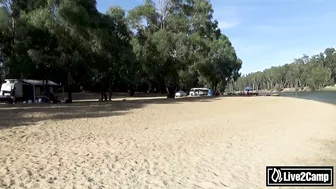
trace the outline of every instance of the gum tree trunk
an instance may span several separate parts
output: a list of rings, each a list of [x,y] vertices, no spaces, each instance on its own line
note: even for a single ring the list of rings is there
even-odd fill
[[[67,86],[68,92],[68,103],[71,103],[72,101],[72,78],[71,73],[72,72],[68,71],[68,88]]]
[[[167,94],[167,98],[175,98],[176,88],[176,86],[168,86],[170,87],[166,87]]]

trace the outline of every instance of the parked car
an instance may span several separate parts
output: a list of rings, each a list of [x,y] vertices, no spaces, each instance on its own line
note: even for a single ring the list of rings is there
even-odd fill
[[[175,97],[180,97],[187,96],[187,94],[183,91],[179,91],[175,93]]]

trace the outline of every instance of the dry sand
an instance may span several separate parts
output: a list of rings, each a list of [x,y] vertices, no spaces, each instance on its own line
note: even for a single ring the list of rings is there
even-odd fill
[[[20,108],[0,108],[0,115],[2,127],[0,131],[0,188],[70,188],[116,189],[121,188],[170,188],[174,189],[185,188],[237,188],[242,189],[265,188],[265,165],[336,165],[336,106],[310,101],[278,97],[237,97],[208,99],[164,101],[134,101],[107,103],[82,103],[58,106],[36,106]]]

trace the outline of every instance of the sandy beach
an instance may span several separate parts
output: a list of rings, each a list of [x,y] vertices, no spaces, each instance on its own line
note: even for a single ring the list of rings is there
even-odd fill
[[[150,100],[103,103],[77,103],[65,105],[42,105],[27,107],[0,107],[0,188],[79,189],[83,188],[98,189],[122,189],[135,188],[144,189],[167,188],[171,189],[188,188],[195,189],[226,188],[253,189],[265,188],[265,165],[336,165],[336,106],[319,102],[281,97],[222,97],[224,98],[167,100]]]

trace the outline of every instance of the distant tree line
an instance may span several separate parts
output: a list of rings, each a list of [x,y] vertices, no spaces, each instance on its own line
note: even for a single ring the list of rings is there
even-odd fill
[[[241,77],[235,82],[230,82],[228,89],[235,90],[243,90],[245,86],[250,86],[257,90],[277,90],[279,91],[285,88],[294,88],[297,90],[301,90],[305,88],[309,88],[311,90],[317,90],[329,85],[334,85],[336,80],[336,52],[335,48],[327,48],[324,52],[310,57],[306,55],[299,59],[295,59],[293,63],[267,69],[266,70],[248,74]]]
[[[223,90],[228,83],[238,79],[242,62],[238,57],[228,37],[222,34],[218,26],[218,22],[213,19],[213,11],[211,3],[207,0],[178,0],[152,1],[148,0],[142,5],[136,7],[127,13],[118,6],[110,7],[106,13],[100,13],[96,7],[96,0],[0,0],[0,59],[1,79],[8,78],[19,78],[49,80],[64,84],[68,93],[68,99],[72,98],[72,92],[81,90],[102,92],[102,100],[108,100],[107,93],[110,92],[109,100],[113,91],[129,91],[131,96],[136,91],[146,91],[167,93],[167,97],[174,98],[176,90],[207,85],[215,90],[219,89]]]

